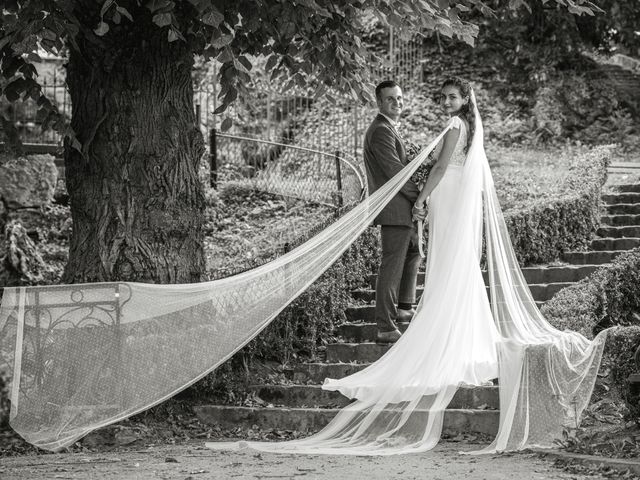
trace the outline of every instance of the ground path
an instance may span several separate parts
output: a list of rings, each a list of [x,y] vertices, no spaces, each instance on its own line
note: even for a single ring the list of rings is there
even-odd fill
[[[316,456],[263,453],[249,450],[233,452],[215,452],[205,448],[203,442],[181,445],[150,447],[128,452],[77,453],[0,458],[0,476],[3,480],[106,479],[144,480],[151,479],[193,480],[252,479],[311,479],[372,480],[377,479],[464,480],[532,480],[565,479],[579,480],[608,478],[597,474],[571,473],[555,466],[552,462],[531,453],[473,456],[461,455],[458,451],[470,451],[481,447],[477,444],[442,442],[432,451],[427,453],[385,457]]]

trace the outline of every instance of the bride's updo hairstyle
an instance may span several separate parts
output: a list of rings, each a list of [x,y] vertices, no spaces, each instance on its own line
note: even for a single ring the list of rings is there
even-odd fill
[[[475,129],[475,116],[474,107],[471,101],[471,92],[472,88],[470,82],[467,81],[459,77],[449,77],[442,83],[441,90],[448,86],[454,87],[458,89],[462,98],[467,100],[466,104],[464,104],[457,114],[459,116],[465,119],[469,125],[469,133],[466,146],[464,150],[467,153],[472,141]]]

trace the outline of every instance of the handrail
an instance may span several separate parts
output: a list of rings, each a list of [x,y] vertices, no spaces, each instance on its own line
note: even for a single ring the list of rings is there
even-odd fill
[[[332,154],[327,152],[299,146],[260,139],[235,135],[219,133],[216,131],[215,135],[218,137],[249,141],[299,150],[322,155],[338,159],[345,163],[355,174],[360,184],[361,190],[360,200],[363,199],[366,191],[364,179],[358,167],[352,163],[352,161],[341,155]]]

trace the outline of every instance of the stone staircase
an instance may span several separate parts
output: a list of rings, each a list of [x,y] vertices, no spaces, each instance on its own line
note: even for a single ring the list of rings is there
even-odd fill
[[[291,385],[255,385],[252,392],[267,406],[257,407],[242,407],[223,405],[201,405],[194,409],[202,422],[230,429],[240,426],[247,428],[255,426],[264,429],[291,430],[306,432],[316,431],[326,425],[342,406],[348,405],[350,401],[337,392],[323,391],[320,386],[325,378],[341,378],[357,371],[380,358],[391,346],[375,344],[376,327],[374,321],[375,275],[370,277],[369,288],[353,291],[354,301],[361,304],[349,307],[346,312],[347,321],[337,329],[337,335],[342,341],[327,345],[325,361],[295,364],[288,373]],[[522,270],[535,299],[540,306],[563,288],[586,277],[600,266],[610,262],[619,254],[629,249],[640,246],[640,184],[618,185],[615,192],[603,194],[604,210],[601,226],[591,243],[589,252],[566,252],[563,257],[564,265],[528,267]],[[493,386],[459,389],[446,411],[443,432],[450,435],[471,432],[493,435],[497,432],[499,417],[499,404],[498,387]],[[421,273],[418,284],[423,285],[425,275]],[[408,324],[399,324],[400,329],[405,330]],[[417,294],[423,293],[420,285]]]

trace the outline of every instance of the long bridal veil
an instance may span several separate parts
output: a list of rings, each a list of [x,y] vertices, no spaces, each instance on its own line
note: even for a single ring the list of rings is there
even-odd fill
[[[310,240],[272,262],[232,277],[205,283],[177,285],[157,285],[125,282],[4,288],[0,310],[0,377],[9,378],[10,426],[28,441],[41,448],[55,451],[68,446],[91,431],[126,418],[164,401],[195,382],[224,362],[257,335],[293,300],[324,272],[368,226],[426,158],[442,136],[444,131],[405,169],[383,187]]]
[[[259,442],[207,443],[208,448],[219,449],[247,447],[267,451],[353,455],[390,455],[425,451],[434,447],[440,438],[447,407],[459,387],[480,383],[498,375],[500,391],[500,422],[497,437],[491,445],[475,453],[515,450],[533,446],[550,447],[566,427],[575,427],[591,395],[600,361],[606,332],[591,341],[577,333],[559,331],[546,322],[537,307],[519,267],[498,202],[483,144],[483,129],[475,98],[472,94],[476,120],[475,131],[463,170],[446,181],[458,182],[455,202],[432,202],[430,208],[444,208],[452,221],[435,224],[444,232],[431,232],[427,262],[425,290],[410,326],[393,348],[376,362],[351,376],[338,380],[326,379],[324,388],[338,391],[355,400],[341,411],[323,430],[305,439],[275,443]],[[480,270],[482,222],[483,212],[490,291],[490,311]],[[433,240],[441,235],[448,237],[442,241]]]
[[[416,170],[445,133],[446,129],[392,180],[311,240],[276,260],[250,271],[218,281],[180,285],[157,285],[123,282],[32,287],[4,288],[0,312],[0,374],[9,378],[10,424],[24,439],[41,448],[58,451],[97,428],[122,420],[163,401],[208,374],[256,336],[289,303],[325,271],[367,227]],[[518,449],[531,444],[548,445],[565,424],[575,423],[590,396],[603,347],[603,334],[591,342],[577,334],[554,330],[540,315],[519,269],[497,201],[482,143],[482,126],[478,115],[475,134],[464,169],[465,192],[462,212],[473,216],[472,228],[464,233],[473,236],[475,248],[459,258],[452,257],[452,265],[472,265],[478,261],[483,209],[491,289],[491,309],[496,328],[488,340],[496,343],[493,357],[489,355],[487,365],[498,359],[501,411],[499,437],[486,451]],[[415,368],[421,357],[420,349],[393,349],[379,361],[383,365],[392,356],[405,359],[405,381],[396,384],[391,374],[352,392],[359,399],[344,409],[317,435],[294,442],[252,444],[253,448],[295,452],[357,454],[388,454],[427,450],[437,443],[448,403],[468,371],[464,362],[465,350],[456,349],[455,338],[445,345],[432,345],[450,365],[441,370],[439,364]],[[237,448],[239,444],[212,444],[211,448]],[[476,298],[473,304],[486,313],[482,300]],[[447,281],[455,286],[455,276]]]

